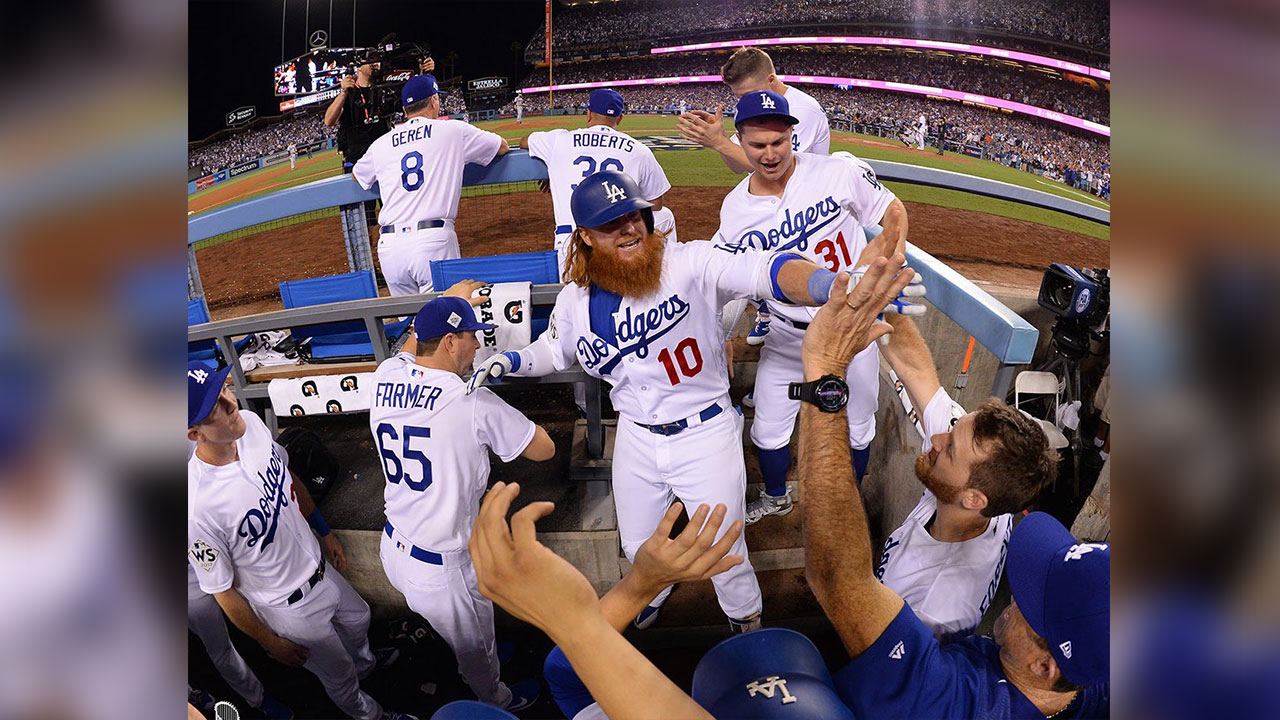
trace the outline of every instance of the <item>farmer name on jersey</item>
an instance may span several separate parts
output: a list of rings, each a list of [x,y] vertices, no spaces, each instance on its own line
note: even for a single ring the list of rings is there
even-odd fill
[[[434,404],[444,391],[438,387],[418,383],[384,382],[379,382],[375,390],[374,405],[380,407],[405,409],[410,408],[421,408],[434,411]]]
[[[283,487],[288,470],[276,447],[273,443],[271,457],[267,465],[265,474],[261,471],[257,473],[262,487],[263,497],[259,498],[258,507],[248,510],[238,526],[238,536],[247,538],[246,547],[253,548],[262,540],[262,552],[273,542],[277,529],[281,510],[289,506]]]
[[[638,312],[629,306],[614,315],[617,351],[605,341],[598,337],[591,340],[581,336],[577,342],[577,353],[584,367],[592,369],[603,362],[609,367],[619,359],[631,354],[643,359],[649,355],[649,346],[660,337],[666,334],[689,315],[690,305],[675,293],[652,308]]]
[[[599,133],[580,133],[573,135],[573,147],[596,147],[614,149],[620,149],[626,152],[632,152],[635,142],[630,138],[619,135]]]
[[[431,137],[432,127],[429,123],[419,124],[396,131],[392,136],[391,143],[393,147]]]
[[[746,231],[736,242],[727,242],[722,245],[717,245],[720,249],[737,254],[753,247],[764,250],[807,250],[811,237],[840,218],[842,208],[832,195],[801,211],[793,213],[789,209],[784,212],[784,219],[777,227],[764,231],[754,229]]]

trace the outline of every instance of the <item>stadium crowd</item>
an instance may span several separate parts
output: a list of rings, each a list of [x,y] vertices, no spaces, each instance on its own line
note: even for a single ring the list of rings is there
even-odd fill
[[[935,148],[938,120],[944,117],[948,125],[947,140],[983,149],[983,156],[1006,165],[1063,182],[1102,197],[1109,197],[1109,141],[1103,137],[1025,116],[902,93],[860,89],[844,90],[829,86],[802,85],[800,89],[816,98],[833,123],[845,122],[859,132],[899,138],[903,130],[914,125],[922,113],[926,118]],[[683,109],[715,111],[718,105],[731,109],[736,101],[721,82],[620,88],[630,113],[677,113]],[[554,93],[556,107],[585,111],[589,90]],[[549,107],[546,93],[527,95],[524,104],[526,116],[544,113]],[[499,110],[504,114],[514,113],[514,101]]]
[[[927,55],[855,50],[845,48],[814,50],[771,48],[770,54],[779,73],[847,77],[917,84],[988,95],[1048,109],[1109,125],[1109,92],[1077,83],[1034,69],[977,60],[962,60],[953,56],[931,53]],[[555,67],[553,77],[557,84],[653,77],[696,75],[718,75],[725,58],[723,52],[653,58],[613,59],[602,62],[581,62]],[[521,81],[521,88],[547,85],[547,71],[541,68]]]
[[[876,24],[875,29],[855,28],[861,34],[901,36],[905,30],[912,38],[936,34],[937,25],[953,31],[939,35],[956,41],[974,38],[954,31],[969,29],[1003,32],[1110,53],[1109,3],[1102,0],[971,0],[961,3],[917,3],[906,0],[869,0],[855,4],[840,0],[799,0],[782,4],[761,0],[740,0],[731,4],[716,0],[624,0],[613,2],[558,8],[553,23],[553,41],[557,51],[587,50],[656,44],[657,40],[692,39],[714,39],[713,34],[726,33],[734,39],[744,38],[743,32],[755,28],[815,25],[827,34],[865,24]],[[526,49],[526,60],[533,63],[544,56],[545,25],[541,25]],[[1001,46],[1012,44],[997,40]]]
[[[287,148],[290,143],[300,146],[306,143],[328,139],[332,133],[325,128],[320,115],[306,115],[301,117],[289,118],[276,123],[260,125],[189,151],[189,166],[202,168],[206,174],[274,152]]]

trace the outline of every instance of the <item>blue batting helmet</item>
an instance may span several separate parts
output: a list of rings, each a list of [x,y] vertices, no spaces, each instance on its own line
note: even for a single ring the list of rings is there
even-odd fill
[[[696,701],[716,718],[785,718],[789,720],[854,720],[854,713],[837,697],[831,676],[818,650],[808,638],[797,632],[782,628],[766,628],[726,639],[707,652],[695,668],[691,694]]]
[[[570,202],[575,224],[580,227],[595,228],[637,210],[641,211],[649,232],[653,231],[654,223],[651,203],[645,200],[637,183],[629,176],[621,172],[608,170],[595,173],[583,179],[573,191]]]

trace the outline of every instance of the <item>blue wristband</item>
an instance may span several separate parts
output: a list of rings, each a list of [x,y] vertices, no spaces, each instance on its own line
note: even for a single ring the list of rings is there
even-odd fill
[[[522,362],[521,355],[517,352],[508,351],[503,353],[511,362],[511,372],[514,373],[519,371]]]
[[[808,280],[808,288],[810,295],[817,304],[824,304],[828,301],[831,289],[837,274],[831,271],[821,268],[813,271]]]
[[[317,507],[307,518],[307,522],[316,532],[320,537],[324,537],[330,534],[331,530]]]

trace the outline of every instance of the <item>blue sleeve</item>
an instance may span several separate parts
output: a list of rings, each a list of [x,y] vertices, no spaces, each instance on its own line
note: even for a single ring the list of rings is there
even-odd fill
[[[860,654],[834,676],[835,688],[841,699],[860,717],[972,718],[981,714],[978,694],[987,683],[980,669],[959,656],[945,652],[927,627],[904,602],[903,608],[873,645]]]
[[[549,654],[544,663],[544,676],[554,700],[566,718],[572,718],[585,708],[595,702],[589,691],[578,675],[561,649],[557,645]]]

